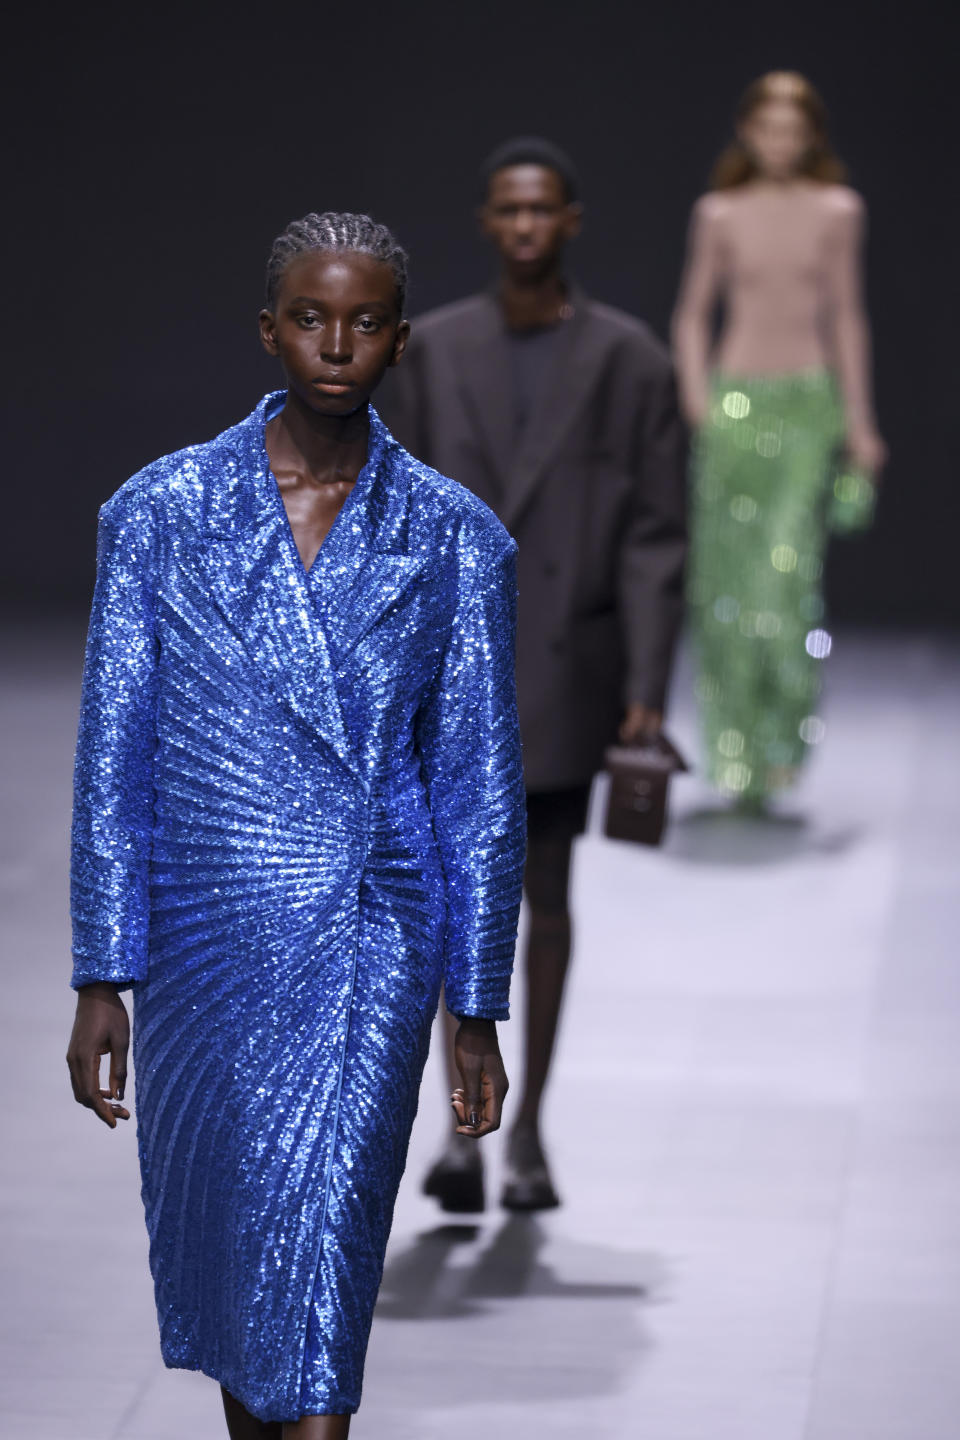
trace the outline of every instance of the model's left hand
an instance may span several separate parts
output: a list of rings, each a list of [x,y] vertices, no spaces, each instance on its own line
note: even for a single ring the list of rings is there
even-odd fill
[[[848,433],[846,448],[851,461],[875,478],[886,464],[888,457],[888,449],[882,437],[874,430],[862,430]]]
[[[645,740],[654,740],[661,732],[663,719],[662,713],[640,703],[635,702],[630,704],[619,729],[619,739],[625,745],[637,744]]]
[[[463,1082],[453,1093],[452,1102],[458,1122],[456,1133],[478,1139],[500,1127],[504,1099],[508,1089],[508,1082],[501,1055],[494,1021],[474,1018],[464,1018],[460,1022],[454,1041],[455,1061]]]

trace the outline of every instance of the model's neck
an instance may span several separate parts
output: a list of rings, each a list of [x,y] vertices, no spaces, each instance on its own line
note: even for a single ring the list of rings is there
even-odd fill
[[[564,310],[568,303],[568,288],[561,269],[557,266],[532,278],[520,278],[505,269],[501,273],[498,289],[498,298],[508,328],[518,330],[531,329],[556,323],[564,317]]]
[[[275,419],[272,439],[273,449],[289,462],[299,459],[303,467],[317,478],[327,477],[332,473],[339,475],[349,472],[358,475],[367,459],[370,424],[369,404],[365,404],[353,413],[342,416],[325,415],[312,410],[291,389],[283,409]]]
[[[796,172],[791,172],[783,174],[767,174],[762,172],[755,175],[750,183],[756,189],[764,189],[780,191],[803,188],[807,178]]]

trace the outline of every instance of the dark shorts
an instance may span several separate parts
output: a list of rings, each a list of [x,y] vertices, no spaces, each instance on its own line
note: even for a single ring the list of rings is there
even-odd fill
[[[570,843],[585,830],[591,787],[589,783],[554,791],[528,792],[526,798],[528,845],[540,842],[563,842]]]

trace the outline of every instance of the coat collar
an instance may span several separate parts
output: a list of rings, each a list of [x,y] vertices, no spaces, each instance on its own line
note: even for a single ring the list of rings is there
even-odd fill
[[[575,284],[569,289],[574,314],[563,324],[554,355],[518,447],[514,431],[514,407],[509,344],[500,306],[493,290],[479,297],[475,323],[458,344],[458,362],[462,378],[464,402],[499,477],[501,494],[496,510],[508,529],[519,519],[587,399],[602,360],[602,351],[590,322],[589,299]]]
[[[295,714],[324,738],[351,771],[357,764],[345,721],[336,675],[359,643],[424,568],[430,556],[410,550],[409,521],[412,461],[372,410],[368,458],[308,574],[303,568],[265,450],[264,426],[283,407],[285,391],[266,395],[251,415],[208,447],[204,565],[212,599],[274,690]]]

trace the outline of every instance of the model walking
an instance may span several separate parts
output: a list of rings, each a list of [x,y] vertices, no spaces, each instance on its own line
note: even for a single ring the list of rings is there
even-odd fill
[[[418,322],[406,365],[396,372],[389,412],[401,439],[415,454],[453,474],[493,507],[519,544],[518,694],[524,757],[529,842],[524,881],[530,921],[525,955],[526,1015],[523,1086],[508,1143],[508,1170],[501,1201],[509,1208],[527,1210],[553,1207],[560,1201],[543,1142],[542,1117],[571,952],[569,884],[573,843],[584,827],[592,778],[618,733],[626,743],[659,731],[682,602],[682,574],[685,546],[685,447],[669,357],[647,327],[632,316],[594,301],[573,284],[566,271],[567,246],[579,232],[582,214],[574,165],[559,147],[534,137],[520,137],[503,144],[483,165],[481,227],[496,252],[499,272],[493,289],[436,310]],[[481,1208],[485,1200],[480,1154],[452,1134],[425,1185],[447,1210]]]
[[[405,257],[388,231],[363,216],[324,214],[292,223],[273,245],[260,335],[267,352],[280,358],[288,385],[215,440],[161,459],[124,484],[101,511],[97,583],[89,636],[77,759],[73,886],[77,1015],[68,1058],[76,1097],[112,1126],[129,1115],[123,1104],[129,1022],[119,990],[133,986],[139,1147],[163,1355],[168,1365],[202,1370],[221,1382],[230,1436],[306,1440],[344,1436],[358,1403],[369,1328],[440,984],[458,1016],[458,1133],[475,1138],[497,1127],[506,1086],[493,1022],[506,1016],[524,853],[523,791],[514,692],[514,543],[475,496],[410,458],[367,405],[372,390],[405,350]],[[101,1054],[111,1054],[109,1088],[99,1087]]]
[[[884,462],[884,445],[876,430],[871,402],[869,333],[861,299],[861,252],[866,213],[861,197],[841,183],[844,170],[829,146],[823,102],[802,75],[776,71],[751,84],[738,108],[736,140],[717,162],[712,189],[694,208],[688,261],[674,320],[674,339],[683,409],[696,434],[692,470],[691,549],[688,594],[699,657],[698,690],[710,778],[724,793],[754,805],[795,780],[804,757],[824,732],[816,713],[820,666],[831,645],[823,620],[822,576],[829,525],[849,523],[870,506],[873,478]],[[714,349],[711,326],[718,301],[723,303],[723,324]]]

